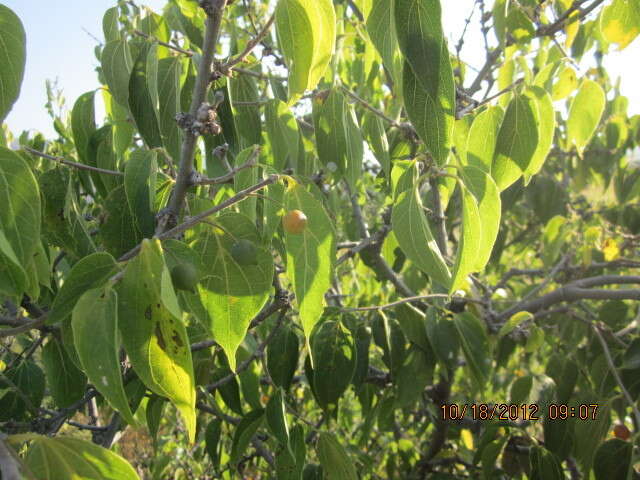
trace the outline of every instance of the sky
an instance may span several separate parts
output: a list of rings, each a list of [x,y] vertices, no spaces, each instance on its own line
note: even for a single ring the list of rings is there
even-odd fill
[[[55,81],[65,97],[69,109],[80,95],[99,86],[95,70],[99,64],[93,52],[98,40],[103,41],[102,18],[105,10],[116,4],[116,0],[0,0],[21,18],[27,33],[27,63],[21,94],[6,121],[11,131],[18,133],[24,130],[42,131],[46,136],[54,136],[51,120],[44,106],[47,101],[45,83],[47,79]],[[621,77],[621,89],[623,94],[629,97],[629,114],[640,114],[640,91],[637,87],[637,79],[639,74],[640,40],[636,40],[622,52],[613,52],[606,57],[605,64],[612,78]],[[443,3],[444,16],[443,21],[451,49],[453,49],[464,26],[464,20],[470,11],[474,0],[456,0]],[[479,67],[484,59],[476,14],[470,26],[461,57],[470,64]],[[165,0],[141,0],[137,3],[146,5],[157,11],[162,10]]]

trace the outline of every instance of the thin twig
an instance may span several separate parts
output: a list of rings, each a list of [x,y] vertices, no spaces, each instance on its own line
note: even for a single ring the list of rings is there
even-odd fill
[[[3,338],[11,336],[15,336],[33,329],[37,329],[42,327],[44,325],[47,315],[45,314],[40,317],[30,322],[20,326],[14,328],[6,329],[0,329],[0,338]]]
[[[253,50],[266,36],[275,20],[275,14],[272,14],[268,21],[259,33],[251,40],[247,44],[243,52],[238,55],[220,67],[223,70],[228,70],[232,69],[238,64],[244,61],[246,58]]]
[[[233,179],[238,172],[248,168],[254,167],[261,151],[261,147],[256,146],[246,162],[239,166],[233,168],[227,173],[219,177],[212,178],[200,177],[196,174],[196,178],[192,181],[192,185],[213,185],[226,183]]]
[[[158,39],[139,30],[134,30],[134,34],[148,39],[159,44],[160,45],[168,48],[189,57],[193,56],[195,52],[188,50],[183,49],[177,46],[161,41]]]
[[[422,295],[404,298],[387,304],[382,305],[362,307],[346,308],[341,309],[341,311],[346,312],[359,312],[374,311],[386,309],[395,307],[403,304],[410,303],[416,303],[425,300],[440,298],[446,298],[450,297],[446,294],[430,294],[426,295]]]
[[[122,176],[125,174],[122,172],[116,171],[99,168],[88,165],[67,160],[61,157],[52,156],[26,146],[22,146],[23,149],[32,154],[40,157],[66,165],[72,167],[83,170],[91,171],[104,174],[116,176]]]

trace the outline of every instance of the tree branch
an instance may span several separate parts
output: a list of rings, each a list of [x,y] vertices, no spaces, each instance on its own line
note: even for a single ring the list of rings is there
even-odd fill
[[[222,71],[227,71],[233,69],[233,67],[242,62],[246,59],[246,58],[253,50],[266,36],[275,20],[275,13],[271,15],[271,16],[265,25],[259,33],[251,40],[247,44],[243,52],[238,55],[220,67]]]
[[[116,176],[122,176],[125,174],[123,172],[104,169],[88,165],[67,160],[61,157],[52,156],[26,146],[22,146],[23,149],[28,152],[39,157],[43,158],[60,163],[64,165],[72,167],[83,170],[91,171],[104,174]]]
[[[218,39],[224,9],[226,5],[226,0],[216,0],[203,7],[207,14],[205,26],[205,35],[202,55],[197,72],[189,114],[191,118],[195,118],[201,106],[205,101],[209,84],[215,49]],[[166,214],[159,220],[156,230],[156,235],[163,233],[171,226],[175,224],[182,208],[192,176],[194,155],[198,134],[191,129],[185,129],[181,151],[179,168],[175,186],[170,199]]]

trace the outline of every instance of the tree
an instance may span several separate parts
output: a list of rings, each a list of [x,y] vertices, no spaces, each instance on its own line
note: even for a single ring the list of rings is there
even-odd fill
[[[78,98],[69,115],[57,114],[55,92],[48,102],[57,138],[24,134],[15,139],[4,126],[0,151],[0,341],[0,478],[147,478],[410,479],[433,478],[637,478],[640,380],[637,254],[640,241],[640,116],[628,117],[628,103],[602,65],[607,52],[627,47],[640,32],[639,0],[476,1],[466,23],[480,26],[486,49],[486,64],[476,73],[459,59],[466,34],[451,48],[442,29],[441,10],[454,4],[437,0],[200,0],[169,0],[161,13],[121,0],[103,16],[105,42],[97,47],[99,88]],[[20,92],[27,36],[14,13],[0,3],[0,122],[4,119]],[[96,120],[96,102],[102,99],[107,117]]]

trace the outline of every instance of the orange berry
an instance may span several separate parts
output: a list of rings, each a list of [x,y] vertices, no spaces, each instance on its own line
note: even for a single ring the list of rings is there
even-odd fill
[[[305,230],[307,223],[307,218],[305,214],[299,210],[295,209],[286,213],[282,220],[284,231],[290,234],[301,234]]]
[[[613,432],[615,436],[616,437],[623,440],[627,440],[630,438],[631,434],[630,430],[624,425],[622,424],[616,424],[614,427]]]

